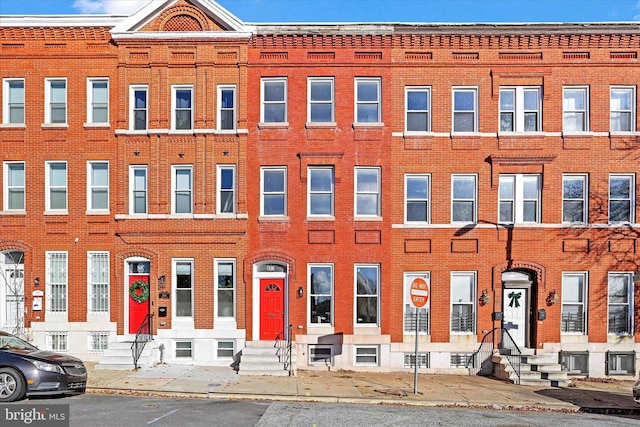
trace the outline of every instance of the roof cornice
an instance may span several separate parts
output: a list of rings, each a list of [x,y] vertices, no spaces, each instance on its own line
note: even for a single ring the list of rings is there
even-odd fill
[[[129,15],[0,15],[0,27],[114,27],[126,19]]]

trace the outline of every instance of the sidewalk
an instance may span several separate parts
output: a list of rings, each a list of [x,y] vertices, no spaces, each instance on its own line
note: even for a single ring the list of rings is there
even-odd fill
[[[463,406],[507,409],[576,411],[608,413],[640,414],[640,405],[634,402],[631,391],[632,381],[612,380],[584,380],[574,381],[574,386],[566,388],[542,388],[516,385],[492,378],[472,376],[420,374],[418,380],[418,393],[414,395],[414,378],[412,373],[370,373],[347,371],[299,371],[296,377],[240,376],[230,368],[183,365],[158,365],[142,368],[137,371],[107,370],[95,370],[94,364],[86,363],[89,373],[87,393],[125,394],[226,399],[278,400],[432,406]]]

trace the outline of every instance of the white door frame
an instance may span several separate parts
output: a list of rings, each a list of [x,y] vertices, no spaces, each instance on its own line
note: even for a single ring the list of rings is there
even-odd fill
[[[520,347],[528,348],[530,341],[531,326],[530,324],[531,320],[532,294],[531,290],[532,286],[532,281],[528,275],[524,273],[512,271],[502,273],[503,294],[502,301],[503,299],[502,309],[504,314],[505,308],[509,302],[508,294],[511,289],[524,289],[524,301],[522,301],[524,312],[524,330],[523,343],[515,342]],[[504,329],[506,319],[503,318],[503,327]]]
[[[284,319],[285,331],[288,324],[288,316],[289,312],[288,305],[289,301],[288,296],[288,290],[289,286],[288,279],[288,274],[289,268],[288,264],[274,260],[268,260],[253,264],[252,297],[252,332],[251,341],[260,341],[260,286],[260,280],[270,278],[284,279]],[[285,272],[259,272],[259,267],[268,264],[275,264],[284,267]]]

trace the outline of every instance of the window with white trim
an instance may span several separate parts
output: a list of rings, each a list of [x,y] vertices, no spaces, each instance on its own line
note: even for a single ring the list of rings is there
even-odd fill
[[[418,368],[430,368],[430,354],[427,352],[420,352],[417,356]],[[407,369],[410,368],[415,368],[416,364],[416,353],[404,353],[404,363],[403,367]]]
[[[45,81],[45,124],[67,124],[67,82],[66,78],[47,78]]]
[[[235,213],[236,202],[235,199],[236,189],[235,165],[217,165],[217,192],[216,209],[218,214],[231,214]]]
[[[175,289],[174,293],[175,303],[175,318],[193,318],[193,287],[194,283],[193,266],[193,260],[174,260],[174,276]]]
[[[586,335],[586,320],[587,308],[586,304],[587,286],[587,273],[583,272],[575,273],[562,273],[562,302],[561,329],[562,333]]]
[[[234,343],[233,341],[216,341],[216,353],[217,359],[233,359],[235,354]]]
[[[88,280],[89,312],[94,313],[108,313],[109,309],[110,263],[109,251],[102,251],[100,252],[88,252]]]
[[[172,200],[172,214],[193,214],[193,179],[192,175],[193,169],[191,165],[174,165],[172,168],[172,191],[173,195]]]
[[[451,332],[455,334],[471,334],[475,332],[475,312],[476,274],[473,272],[451,272]]]
[[[310,77],[308,80],[308,122],[317,123],[331,123],[335,121],[334,116],[334,79],[331,77]]]
[[[500,126],[499,128],[501,132],[536,132],[541,130],[541,87],[518,87],[501,87],[499,96],[500,114]]]
[[[453,87],[453,133],[461,133],[478,132],[478,113],[477,88],[473,87]]]
[[[8,78],[3,80],[3,104],[2,108],[3,112],[3,123],[6,124],[21,125],[25,124],[25,80],[22,78]]]
[[[45,196],[46,200],[46,211],[67,211],[67,194],[68,190],[67,185],[67,162],[46,162],[46,171],[45,180],[46,192]]]
[[[420,133],[431,132],[431,87],[407,86],[405,89],[405,131],[409,133],[413,132]]]
[[[47,277],[46,281],[47,293],[47,311],[50,312],[60,313],[67,312],[67,299],[68,276],[68,256],[67,252],[46,252],[46,269]]]
[[[309,324],[320,326],[322,325],[329,326],[333,325],[333,287],[334,285],[333,264],[308,264],[308,270],[309,320]]]
[[[584,174],[563,174],[563,198],[562,205],[563,215],[562,219],[564,223],[586,223],[588,211],[588,188],[587,183],[588,177]]]
[[[472,368],[476,366],[475,360],[474,353],[461,353],[455,352],[457,353],[450,353],[450,368]]]
[[[283,167],[261,167],[261,216],[285,216],[287,213],[287,169]]]
[[[635,124],[636,120],[635,107],[636,103],[635,94],[635,87],[612,86],[610,89],[610,128],[611,132],[631,132],[635,131]]]
[[[172,121],[171,130],[192,130],[193,128],[194,107],[193,96],[193,86],[189,85],[176,85],[172,87]]]
[[[633,282],[631,273],[608,273],[608,333],[618,335],[631,335],[633,332]]]
[[[584,375],[588,376],[589,372],[589,351],[581,352],[571,352],[561,351],[560,356],[562,371],[567,372],[568,375]]]
[[[429,334],[429,315],[430,299],[427,300],[427,304],[423,307],[418,309],[419,318],[416,317],[416,308],[412,306],[410,292],[411,286],[414,281],[424,281],[430,286],[430,272],[418,273],[405,273],[404,274],[404,334],[415,334],[416,330],[416,321],[418,321],[417,329],[419,333]]]
[[[63,353],[68,351],[68,332],[47,332],[46,337],[48,351],[61,352]]]
[[[452,222],[456,222],[475,223],[477,218],[476,214],[477,204],[477,175],[452,175]]]
[[[606,364],[605,375],[635,375],[636,371],[635,367],[636,359],[636,355],[635,351],[629,352],[622,352],[606,351]]]
[[[355,291],[356,295],[355,302],[356,325],[373,326],[379,326],[379,297],[380,265],[355,265]]]
[[[4,175],[3,180],[4,186],[3,197],[4,203],[3,210],[8,211],[23,211],[26,209],[25,200],[25,162],[4,162]]]
[[[355,123],[381,123],[381,82],[379,78],[355,78]]]
[[[430,222],[430,174],[405,174],[405,222],[425,223],[426,224]]]
[[[354,365],[363,366],[379,366],[379,350],[378,346],[355,346],[355,361]]]
[[[130,130],[144,130],[148,129],[148,85],[130,85],[129,100],[130,109],[129,126]]]
[[[92,211],[109,212],[109,163],[101,161],[99,162],[87,162],[87,174],[88,178],[87,189],[87,193],[88,211]]]
[[[175,359],[187,359],[185,358],[193,359],[193,341],[175,341]]]
[[[315,365],[332,366],[332,347],[328,345],[308,345],[308,351],[309,359],[308,361],[309,365]]]
[[[634,218],[635,204],[634,197],[635,187],[633,175],[612,174],[609,178],[609,223],[634,223]]]
[[[89,332],[88,337],[88,351],[92,353],[102,353],[108,349],[109,333],[107,332]]]
[[[332,217],[334,214],[334,171],[333,167],[318,167],[308,167],[308,212],[310,216]]]
[[[381,172],[380,168],[374,167],[355,167],[355,217],[381,217],[381,180],[380,178]]]
[[[236,264],[236,259],[216,259],[214,262],[214,272],[216,279],[216,289],[217,293],[216,298],[216,316],[219,318],[235,318],[235,312]]]
[[[266,123],[283,123],[287,122],[287,78],[263,78],[261,81],[261,122]]]
[[[131,165],[129,172],[129,211],[131,215],[140,214],[148,214],[148,169],[147,165]]]
[[[109,78],[87,78],[87,122],[91,124],[109,124]]]
[[[499,223],[540,223],[540,217],[541,179],[540,175],[500,175],[499,180]]]
[[[589,113],[588,109],[589,105],[588,94],[588,87],[563,87],[563,132],[584,132],[589,130]]]
[[[236,130],[236,85],[218,85],[218,105],[217,130]]]

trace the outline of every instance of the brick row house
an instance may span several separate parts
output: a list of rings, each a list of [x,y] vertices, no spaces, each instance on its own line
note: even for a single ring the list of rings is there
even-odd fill
[[[40,346],[97,361],[116,343],[129,343],[151,318],[153,361],[231,366],[247,348],[291,338],[298,369],[405,370],[418,365],[423,372],[466,372],[482,342],[496,328],[507,331],[517,347],[555,358],[568,373],[593,376],[635,375],[638,327],[637,193],[637,99],[640,26],[631,23],[458,25],[416,24],[247,24],[211,0],[155,1],[129,16],[3,16],[0,20],[2,203],[1,224],[0,328],[24,335]],[[427,303],[419,310],[411,304],[412,284],[426,284]]]

